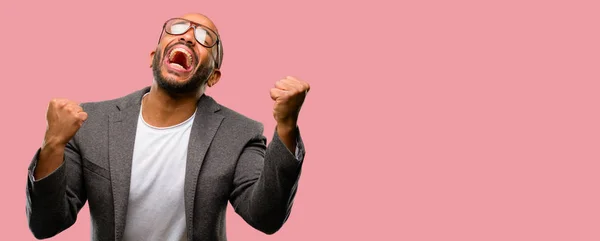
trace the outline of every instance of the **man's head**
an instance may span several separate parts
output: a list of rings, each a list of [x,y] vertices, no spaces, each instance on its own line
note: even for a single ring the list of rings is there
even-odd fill
[[[222,47],[217,28],[209,18],[201,14],[193,13],[166,21],[163,27],[157,47],[150,55],[154,78],[158,86],[173,94],[198,93],[199,90],[203,91],[206,84],[210,87],[214,86],[219,80],[220,76],[220,69],[222,58]]]

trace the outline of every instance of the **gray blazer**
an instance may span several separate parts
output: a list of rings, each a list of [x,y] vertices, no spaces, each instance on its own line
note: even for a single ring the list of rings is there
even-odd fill
[[[263,125],[219,104],[209,96],[203,95],[198,102],[198,109],[191,131],[186,168],[184,194],[188,241],[227,241],[225,223],[227,202],[231,202],[235,212],[254,228],[268,234],[273,234],[281,228],[289,217],[296,192],[305,150],[298,130],[298,150],[296,155],[288,150],[275,132],[268,146],[263,135]],[[40,150],[36,152],[30,165],[26,191],[27,198],[26,211],[30,230],[37,239],[51,238],[73,225],[82,206],[88,201],[91,218],[91,240],[121,240],[124,232],[130,184],[131,165],[137,122],[142,96],[149,91],[149,86],[121,98],[100,102],[83,103],[82,107],[88,114],[88,118],[67,146],[63,164],[50,175],[40,180],[33,180],[33,171],[36,165]]]

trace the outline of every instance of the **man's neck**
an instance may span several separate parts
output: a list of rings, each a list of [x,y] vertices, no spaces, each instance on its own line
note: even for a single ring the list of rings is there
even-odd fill
[[[197,102],[202,93],[187,95],[181,95],[175,96],[168,93],[155,84],[151,88],[148,94],[145,95],[142,100],[142,116],[147,123],[156,127],[167,127],[176,125],[190,118],[195,113],[197,106]]]

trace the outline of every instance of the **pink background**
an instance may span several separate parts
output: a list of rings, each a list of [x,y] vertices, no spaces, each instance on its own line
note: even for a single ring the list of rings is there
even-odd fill
[[[269,89],[280,78],[290,74],[311,82],[312,89],[302,110],[300,124],[308,151],[296,203],[288,223],[276,234],[269,237],[251,229],[230,208],[227,221],[229,240],[600,240],[600,109],[600,47],[598,1],[355,1],[260,1],[142,1],[136,4],[125,1],[1,1],[1,90],[2,203],[0,207],[0,240],[34,240],[27,227],[25,212],[26,167],[44,135],[46,103],[55,96],[82,102],[117,98],[150,84],[149,52],[155,47],[162,23],[168,18],[196,10],[210,16],[220,29],[225,49],[222,81],[207,92],[223,104],[264,123],[270,141],[274,125]],[[89,216],[87,206],[81,212],[76,225],[51,240],[89,240]]]

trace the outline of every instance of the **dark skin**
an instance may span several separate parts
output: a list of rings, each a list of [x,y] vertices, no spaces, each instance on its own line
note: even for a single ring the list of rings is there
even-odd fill
[[[157,49],[150,53],[150,67],[159,67],[160,74],[166,82],[173,84],[182,84],[191,81],[194,75],[202,66],[214,64],[211,50],[199,44],[195,39],[193,31],[191,29],[182,35],[175,36],[163,33]],[[34,172],[34,178],[38,180],[50,174],[62,164],[65,149],[68,142],[75,134],[87,118],[87,114],[76,102],[66,99],[53,99],[49,104],[47,112],[47,128],[40,154],[38,163]],[[204,84],[188,91],[175,93],[162,88],[156,81],[152,84],[150,92],[142,101],[142,115],[145,121],[151,125],[158,127],[165,127],[175,125],[188,119],[194,114],[198,99],[203,95],[205,87],[214,87],[219,81],[221,74],[220,69],[214,68]],[[274,102],[273,115],[277,124],[276,131],[279,137],[289,150],[294,153],[296,148],[297,130],[297,123],[299,112],[310,87],[308,83],[293,77],[288,76],[276,82],[270,93],[271,97]],[[189,73],[179,73],[168,71],[162,60],[158,62],[160,66],[153,66],[153,60],[158,51],[164,52],[166,48],[178,42],[188,43],[188,47],[192,50],[196,60],[194,70]],[[218,29],[211,20],[202,14],[193,13],[184,15],[180,17],[206,26],[218,33]]]
[[[149,93],[143,100],[142,105],[144,106],[142,114],[145,121],[154,126],[163,127],[175,125],[182,122],[191,117],[195,110],[197,101],[203,93],[201,88],[185,93],[171,93],[160,87],[156,81],[152,85]],[[159,44],[159,51],[165,51],[168,44],[178,41],[182,39],[190,44],[193,51],[198,58],[200,63],[195,67],[196,72],[200,65],[212,60],[211,51],[196,42],[192,28],[184,34],[175,36],[164,33]],[[212,21],[203,15],[199,14],[185,14],[182,18],[207,26],[218,33],[217,29]],[[180,76],[169,73],[161,62],[161,74],[166,77],[171,79],[171,81],[182,82],[190,81],[191,74]],[[218,83],[221,74],[219,69],[215,69],[213,73],[207,81],[207,85],[211,87]],[[157,50],[151,52],[150,57],[150,67],[154,67],[152,61]]]

